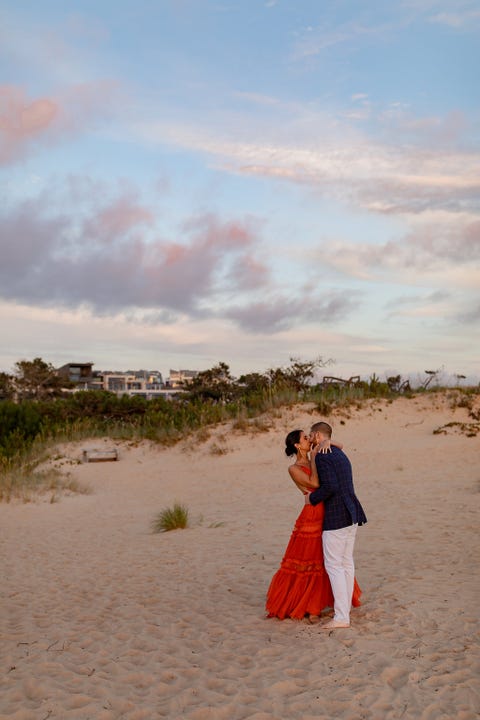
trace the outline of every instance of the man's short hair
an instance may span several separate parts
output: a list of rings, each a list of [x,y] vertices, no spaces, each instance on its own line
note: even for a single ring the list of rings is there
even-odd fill
[[[311,430],[312,433],[320,432],[330,438],[332,435],[332,428],[328,423],[321,421],[312,425]]]

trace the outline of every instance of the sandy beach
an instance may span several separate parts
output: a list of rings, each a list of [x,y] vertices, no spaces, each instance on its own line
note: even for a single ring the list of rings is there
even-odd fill
[[[100,440],[61,446],[53,462],[90,489],[91,493],[0,505],[1,581],[0,718],[11,720],[151,720],[158,718],[198,720],[388,720],[474,720],[480,716],[479,575],[480,435],[469,437],[455,425],[436,435],[433,431],[448,422],[472,422],[465,407],[453,407],[450,393],[369,402],[327,418],[352,461],[356,488],[369,520],[358,532],[355,555],[357,577],[363,591],[363,605],[352,612],[352,628],[326,633],[303,621],[267,619],[264,612],[265,592],[277,568],[304,500],[289,478],[283,449],[286,432],[297,427],[307,430],[321,416],[305,405],[277,411],[251,430],[232,430],[228,423],[211,430],[209,438],[190,436],[171,448]],[[150,527],[154,515],[177,500],[189,506],[189,528],[155,535]],[[118,448],[118,462],[79,463],[84,448]]]

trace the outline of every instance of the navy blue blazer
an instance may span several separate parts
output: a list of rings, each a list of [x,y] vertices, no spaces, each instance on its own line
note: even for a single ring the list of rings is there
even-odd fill
[[[320,487],[310,494],[310,504],[316,505],[323,501],[325,509],[323,525],[323,530],[335,530],[355,524],[361,525],[367,522],[367,518],[359,501],[355,494],[353,482],[351,463],[345,453],[335,446],[331,446],[332,452],[324,454],[318,453],[315,458],[317,471],[319,477]]]

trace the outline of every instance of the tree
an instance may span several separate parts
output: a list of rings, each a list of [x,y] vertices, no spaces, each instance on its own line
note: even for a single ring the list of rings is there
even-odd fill
[[[23,360],[19,361],[15,364],[14,383],[20,399],[36,399],[40,400],[61,395],[61,390],[65,385],[65,381],[59,377],[54,367],[49,363],[44,362],[41,358],[37,357],[33,361]]]
[[[290,360],[291,365],[286,370],[286,375],[289,380],[291,385],[298,391],[306,390],[309,385],[317,368],[324,367],[332,362],[331,360],[324,361],[322,357],[319,356],[313,360],[302,362],[299,358],[291,357]]]
[[[307,361],[302,361],[298,358],[290,357],[290,365],[285,368],[272,368],[267,371],[266,375],[272,388],[279,389],[289,388],[299,392],[306,390],[308,388],[317,368],[324,367],[332,362],[332,360],[324,360],[320,355],[313,360]]]
[[[387,377],[387,383],[390,391],[399,393],[406,392],[410,392],[411,389],[409,379],[402,381],[401,375]]]
[[[428,387],[434,379],[437,379],[441,371],[441,369],[436,369],[438,370],[427,370],[423,371],[427,374],[428,377],[423,381],[421,386],[423,389],[427,389]]]
[[[187,390],[189,399],[194,400],[198,399],[224,403],[234,400],[240,393],[240,389],[231,375],[229,366],[225,362],[221,362],[212,368],[198,373],[193,380],[189,382],[185,389]]]
[[[0,399],[10,399],[14,397],[15,391],[13,380],[12,376],[4,372],[0,372]]]
[[[254,372],[243,375],[238,378],[238,383],[242,388],[245,393],[250,393],[261,392],[269,389],[269,382],[267,377],[259,373]]]

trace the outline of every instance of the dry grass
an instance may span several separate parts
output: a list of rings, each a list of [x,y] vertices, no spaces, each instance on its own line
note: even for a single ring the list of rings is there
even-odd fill
[[[65,494],[91,494],[91,488],[70,477],[59,469],[54,467],[43,469],[35,469],[27,465],[3,472],[0,477],[0,501],[7,502],[18,500],[24,503],[31,502],[48,493],[52,493],[50,502],[58,502],[61,496]]]
[[[478,422],[467,423],[459,422],[450,422],[441,426],[433,431],[433,434],[457,434],[464,435],[467,437],[475,437],[480,431],[480,423]]]
[[[268,432],[275,426],[272,418],[268,416],[261,416],[250,420],[244,417],[240,417],[233,423],[232,428],[233,430],[242,434],[252,434],[252,435],[264,432]]]
[[[204,428],[199,429],[195,434],[194,442],[197,444],[202,444],[206,442],[210,439],[211,435],[211,434],[210,430],[206,427],[202,427]]]
[[[220,445],[214,442],[210,447],[209,451],[211,455],[218,456],[224,455],[228,453],[229,451],[227,447],[223,446]]]

